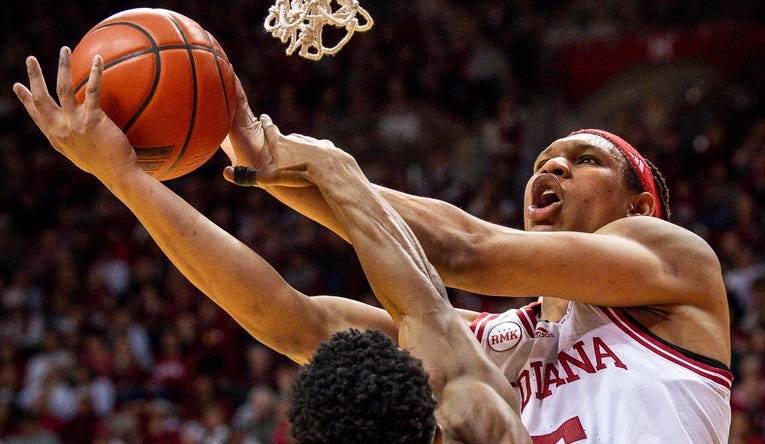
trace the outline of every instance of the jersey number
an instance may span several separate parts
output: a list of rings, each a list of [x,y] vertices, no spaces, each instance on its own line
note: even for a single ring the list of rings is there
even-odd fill
[[[571,444],[583,440],[587,438],[586,434],[579,418],[577,417],[573,417],[562,424],[553,432],[547,435],[533,436],[531,437],[533,444]]]

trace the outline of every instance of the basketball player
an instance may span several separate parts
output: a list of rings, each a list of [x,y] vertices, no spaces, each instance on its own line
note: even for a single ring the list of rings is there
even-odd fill
[[[718,258],[706,242],[689,231],[669,223],[668,190],[658,170],[622,138],[601,130],[582,130],[553,142],[539,154],[525,192],[524,232],[484,222],[446,203],[382,188],[376,188],[411,227],[448,286],[489,295],[544,296],[541,303],[500,314],[473,316],[471,327],[487,353],[516,386],[522,398],[522,420],[536,442],[680,442],[727,442],[730,419],[729,397],[731,387],[729,321],[725,290]],[[230,167],[223,173],[229,181],[246,185],[257,184],[287,204],[352,241],[315,188],[290,188],[307,185],[291,172],[301,170],[306,160],[321,154],[332,143],[297,135],[283,136],[267,115],[258,121],[250,111],[240,85],[237,124],[232,131],[227,151],[238,169]]]
[[[315,443],[432,443],[436,437],[432,395],[440,402],[436,413],[443,435],[437,438],[449,443],[531,443],[529,435],[520,423],[518,396],[500,370],[487,358],[458,313],[449,305],[443,285],[413,234],[400,217],[371,186],[351,156],[333,147],[307,163],[302,177],[316,185],[351,239],[376,296],[390,313],[338,298],[307,298],[288,284],[261,258],[205,218],[159,182],[141,170],[126,136],[100,109],[100,92],[103,62],[99,55],[94,58],[83,105],[75,104],[71,82],[70,49],[62,47],[57,84],[60,106],[50,97],[37,60],[30,56],[27,62],[31,91],[19,83],[13,88],[34,121],[55,148],[82,169],[93,174],[136,214],[160,247],[198,288],[207,294],[259,340],[301,363],[314,352],[305,347],[315,341],[323,342],[296,382],[291,418],[299,441]],[[418,362],[379,331],[341,331],[356,324],[383,328],[414,356],[421,359],[431,383]],[[229,273],[238,283],[231,285],[213,276]],[[211,269],[203,263],[217,263]]]
[[[521,392],[522,418],[537,442],[632,442],[725,442],[729,423],[729,345],[727,308],[718,260],[707,244],[691,233],[652,215],[668,217],[667,198],[660,175],[632,152],[596,134],[579,134],[553,142],[540,156],[526,192],[525,232],[493,225],[473,217],[446,203],[380,188],[381,193],[410,226],[447,285],[485,294],[543,295],[543,304],[494,316],[460,311],[484,346]],[[31,92],[19,85],[13,86],[33,119],[57,149],[84,170],[93,173],[134,212],[169,258],[196,286],[266,345],[304,363],[322,341],[351,327],[379,329],[396,338],[396,327],[387,312],[350,300],[326,297],[308,298],[287,286],[262,259],[139,169],[123,135],[99,110],[89,118],[80,106],[75,111],[64,81],[59,84],[62,112],[49,97],[35,60],[29,59]],[[240,86],[236,125],[231,135],[235,165],[270,171],[300,163],[303,157],[320,155],[327,143],[294,136],[282,136],[268,118],[262,119],[270,142],[265,150],[262,124],[252,116]],[[269,173],[261,185],[282,200],[349,239],[317,188],[290,188],[268,185]],[[59,117],[75,113],[78,119]],[[233,169],[225,175],[233,181]]]
[[[440,401],[437,416],[446,442],[469,443],[502,443],[531,442],[513,407],[517,401],[517,395],[498,368],[489,361],[472,336],[466,324],[448,302],[446,290],[415,236],[403,220],[371,185],[352,157],[328,144],[321,155],[305,157],[298,171],[282,172],[283,177],[290,173],[296,180],[303,179],[315,185],[348,235],[376,297],[391,316],[398,330],[399,345],[421,359],[430,378],[436,399]]]

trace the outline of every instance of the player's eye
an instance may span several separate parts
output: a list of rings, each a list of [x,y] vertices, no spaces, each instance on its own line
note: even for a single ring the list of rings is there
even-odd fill
[[[543,159],[545,160],[541,160],[535,165],[534,170],[535,172],[539,170],[547,161],[549,159]]]
[[[578,164],[593,164],[600,165],[600,162],[598,158],[594,156],[590,155],[583,155],[578,158],[576,162]]]

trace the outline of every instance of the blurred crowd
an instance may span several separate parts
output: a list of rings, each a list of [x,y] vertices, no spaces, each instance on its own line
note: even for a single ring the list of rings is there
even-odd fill
[[[314,63],[283,55],[284,47],[261,29],[269,2],[157,1],[152,6],[174,9],[199,21],[221,41],[245,86],[255,113],[268,112],[284,132],[298,132],[331,140],[354,155],[372,181],[404,191],[446,200],[484,219],[520,228],[522,192],[534,156],[553,140],[583,126],[599,126],[622,135],[658,165],[668,179],[674,221],[701,235],[713,246],[722,262],[731,305],[734,385],[731,444],[765,444],[765,100],[761,60],[742,70],[705,78],[672,96],[655,91],[636,74],[628,77],[639,98],[613,112],[593,114],[591,103],[566,99],[563,75],[556,62],[567,47],[658,29],[682,33],[710,23],[764,23],[765,11],[761,2],[669,1],[456,1],[438,0],[363,2],[378,22],[371,32],[356,35],[339,57]],[[271,444],[291,442],[285,412],[296,365],[260,345],[175,270],[134,217],[93,178],[77,170],[50,148],[10,92],[11,82],[25,79],[24,56],[38,54],[51,85],[59,45],[74,45],[93,23],[133,4],[115,1],[29,1],[3,5],[0,47],[0,297],[0,443],[213,443]],[[259,190],[235,188],[220,176],[227,159],[221,153],[192,175],[167,183],[197,209],[265,257],[294,286],[305,293],[340,295],[375,303],[352,250],[334,235],[285,208]],[[493,299],[452,290],[453,304],[476,310],[498,311],[523,303],[516,299]]]

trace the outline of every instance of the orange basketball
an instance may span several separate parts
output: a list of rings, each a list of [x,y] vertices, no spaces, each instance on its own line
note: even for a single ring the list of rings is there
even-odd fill
[[[218,148],[231,127],[235,108],[235,74],[223,50],[214,37],[193,20],[170,10],[141,8],[125,11],[109,17],[90,30],[74,49],[72,57],[72,79],[78,103],[82,103],[93,57],[100,53],[104,62],[101,98],[101,105],[105,112],[127,135],[136,152],[140,166],[159,180],[168,180],[191,172],[210,158]]]

